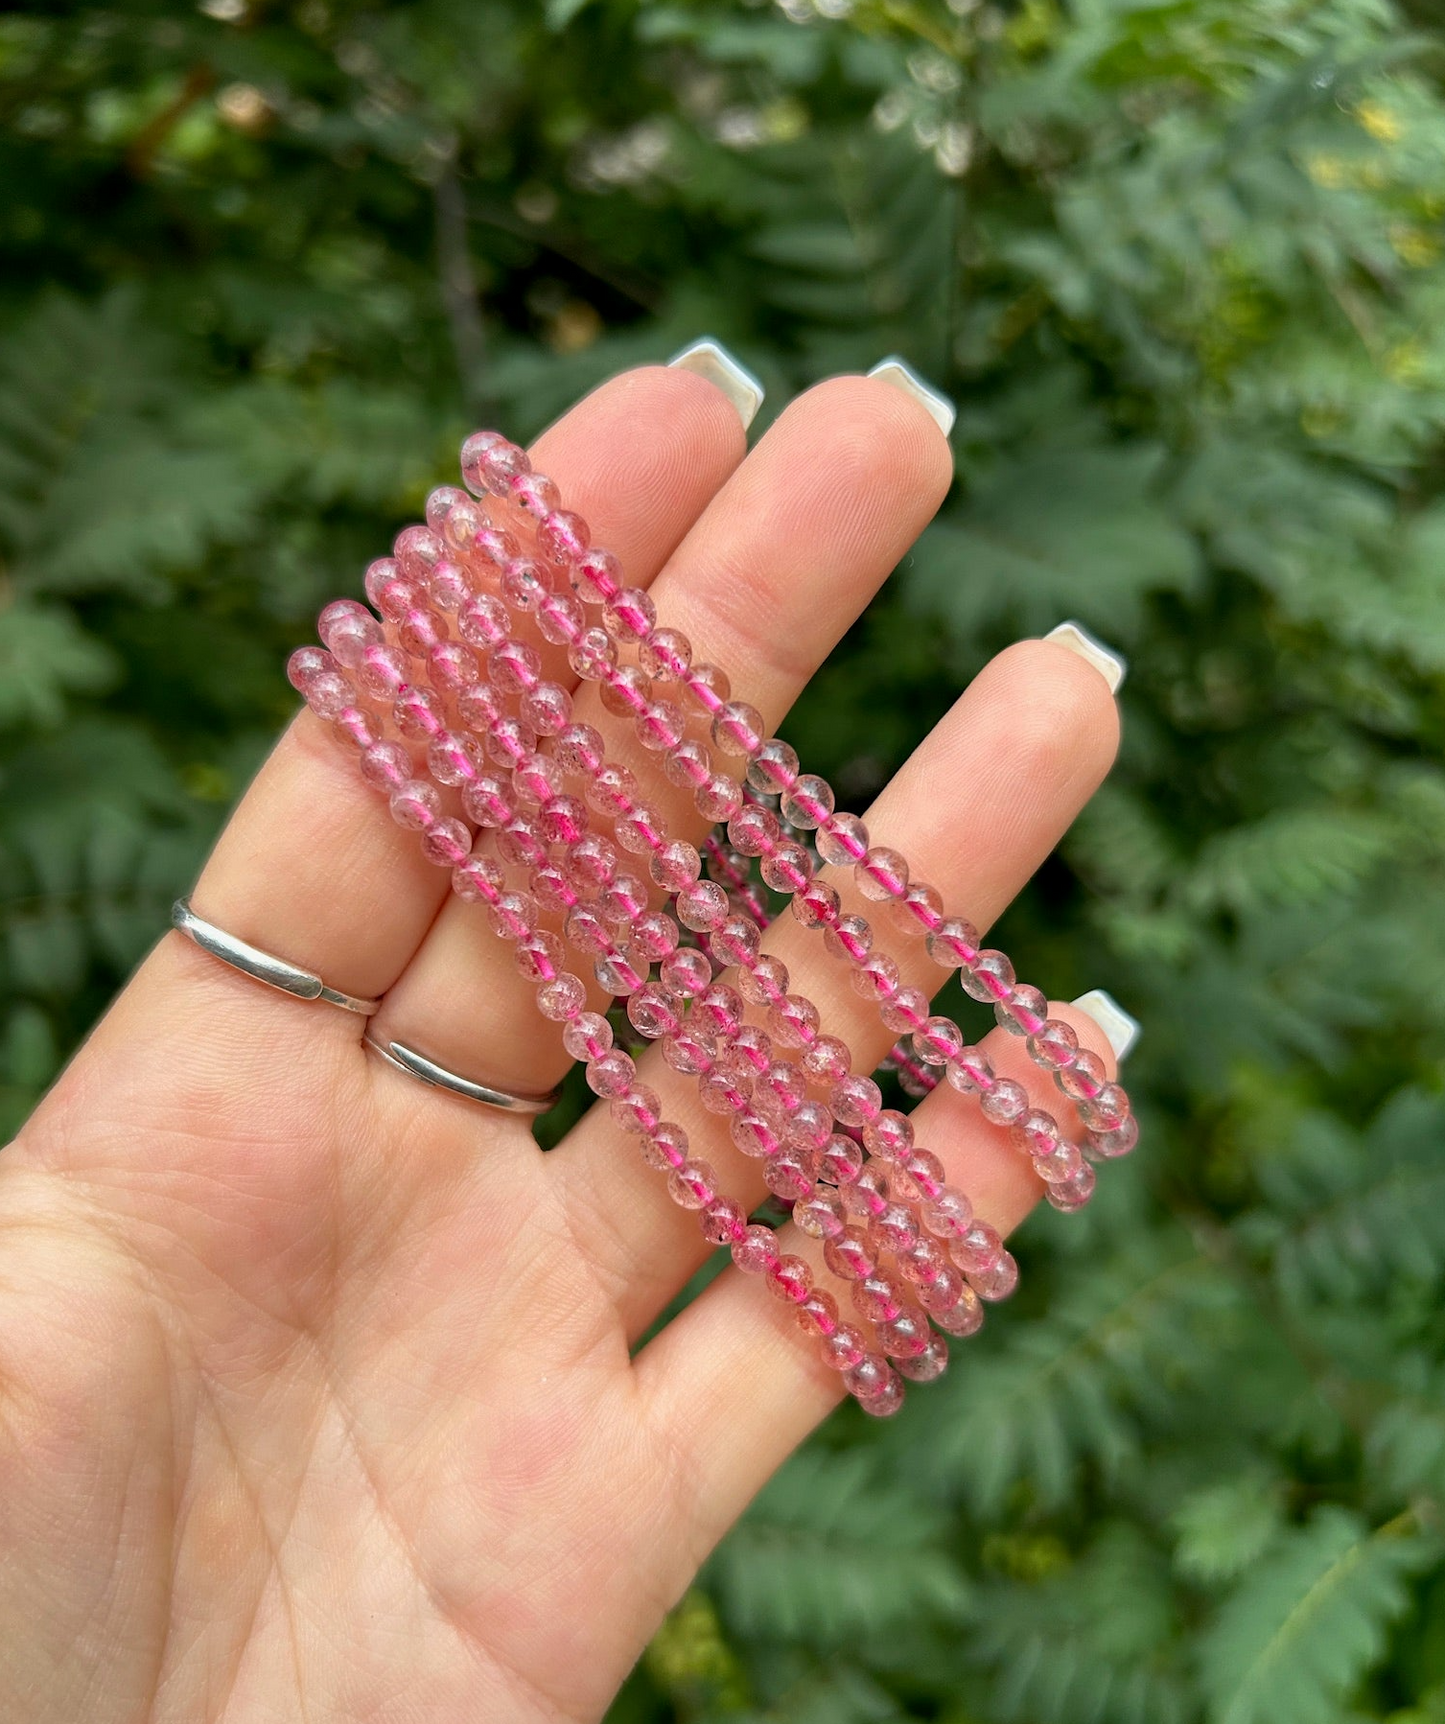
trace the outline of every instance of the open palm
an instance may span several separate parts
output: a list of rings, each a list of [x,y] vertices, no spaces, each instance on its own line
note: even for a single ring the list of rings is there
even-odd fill
[[[172,934],[160,942],[0,1165],[0,1718],[87,1724],[126,1720],[582,1720],[599,1718],[650,1632],[749,1498],[839,1393],[777,1302],[732,1268],[635,1356],[633,1345],[698,1264],[707,1246],[606,1115],[595,1110],[546,1156],[516,1120],[422,1086],[365,1051],[360,1017],[259,987]],[[916,400],[876,379],[837,378],[797,399],[750,455],[729,399],[690,372],[652,367],[613,379],[546,432],[533,454],[641,584],[774,724],[937,508],[952,472],[946,439]],[[374,1025],[456,1070],[514,1092],[549,1088],[569,1062],[479,907],[462,903],[368,790],[324,726],[305,712],[287,732],[222,838],[194,893],[199,913],[353,994],[387,996]],[[989,665],[886,791],[868,820],[957,911],[986,926],[1027,879],[1107,770],[1117,737],[1113,698],[1096,669],[1053,642],[1022,642]],[[1028,1167],[962,1097],[943,1089],[921,1104],[918,1129],[990,1221],[1011,1227],[1038,1195]],[[768,938],[866,1070],[890,1037],[804,931],[786,917]],[[758,1170],[655,1057],[646,1076],[737,1196],[761,1196]],[[998,1065],[1047,1099],[1017,1043],[990,1041]],[[577,709],[629,754],[588,688]],[[907,981],[933,986],[941,974],[899,947]],[[1099,1027],[1073,1012],[1082,1040],[1109,1059]],[[663,804],[676,830],[696,822],[677,799]]]

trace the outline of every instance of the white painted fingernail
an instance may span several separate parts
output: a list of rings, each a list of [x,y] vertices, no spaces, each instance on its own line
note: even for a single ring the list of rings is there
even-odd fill
[[[670,367],[686,370],[703,377],[717,386],[735,407],[745,430],[749,427],[765,397],[765,391],[759,379],[735,358],[715,338],[705,337],[682,349],[667,362]]]
[[[897,356],[889,356],[873,367],[866,375],[885,382],[916,399],[934,419],[946,438],[950,433],[956,418],[956,408],[951,400],[925,382],[907,363]]]
[[[1094,1019],[1105,1033],[1118,1062],[1122,1063],[1141,1035],[1141,1024],[1120,1006],[1106,990],[1094,989],[1080,996],[1070,1003]]]
[[[1117,693],[1127,673],[1127,660],[1120,654],[1106,646],[1077,621],[1069,620],[1058,625],[1044,637],[1070,650],[1095,667],[1105,679],[1112,693]]]

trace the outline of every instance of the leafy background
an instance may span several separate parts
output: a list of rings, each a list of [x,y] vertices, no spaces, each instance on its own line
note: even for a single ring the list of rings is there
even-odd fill
[[[940,1719],[952,1724],[1421,1724],[1445,1718],[1445,1105],[1443,1101],[1445,777],[1445,63],[1416,18],[1382,0],[735,0],[203,1],[203,5],[17,6],[0,20],[0,979],[0,1110],[13,1128],[150,940],[291,703],[280,657],[450,466],[458,433],[485,417],[529,434],[601,376],[714,331],[763,374],[772,399],[896,349],[960,400],[957,488],[939,520],[790,722],[804,752],[857,797],[876,787],[991,650],[1075,614],[1129,654],[1125,745],[1111,783],[1007,921],[1005,941],[1059,995],[1109,985],[1148,1025],[1133,1071],[1148,1142],[1076,1223],[1044,1214],[1024,1234],[1025,1290],[946,1380],[885,1429],[841,1414],[767,1491],[660,1634],[614,1709],[622,1721]]]

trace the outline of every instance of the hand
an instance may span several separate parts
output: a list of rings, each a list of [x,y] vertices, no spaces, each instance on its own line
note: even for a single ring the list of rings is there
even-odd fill
[[[602,1109],[544,1156],[522,1122],[418,1084],[364,1050],[358,1016],[261,987],[171,933],[160,941],[0,1165],[0,1716],[33,1724],[158,1720],[595,1720],[711,1545],[840,1393],[776,1300],[732,1267],[633,1358],[629,1350],[706,1254],[703,1240]],[[917,401],[877,380],[837,378],[801,396],[748,456],[737,413],[710,381],[654,367],[614,379],[544,434],[533,455],[639,583],[775,724],[929,519],[951,480],[947,442]],[[387,996],[375,1028],[503,1090],[545,1091],[568,1062],[481,910],[454,898],[321,722],[304,711],[284,736],[223,835],[193,895],[197,913],[361,996]],[[1052,848],[1109,766],[1118,733],[1111,691],[1095,668],[1055,643],[1023,642],[990,663],[866,816],[959,913],[987,926]],[[1039,1194],[1033,1174],[973,1105],[944,1086],[919,1111],[920,1133],[996,1225],[1014,1226]],[[892,1039],[811,937],[785,916],[768,939],[867,1070]],[[648,1076],[735,1196],[760,1197],[757,1168],[653,1057]],[[1046,1098],[1042,1077],[999,1032],[997,1062]],[[939,981],[918,944],[897,944],[910,981]],[[1073,1012],[1081,1040],[1108,1059],[1098,1025]],[[600,722],[625,758],[621,726]],[[695,824],[673,794],[668,817]]]

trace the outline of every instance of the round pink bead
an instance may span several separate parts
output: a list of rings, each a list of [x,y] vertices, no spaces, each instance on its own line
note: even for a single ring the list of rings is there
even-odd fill
[[[992,1088],[995,1081],[992,1063],[988,1056],[981,1048],[970,1046],[962,1049],[948,1062],[945,1074],[948,1082],[956,1089],[965,1094],[981,1094]]]
[[[586,990],[581,978],[570,972],[562,972],[551,981],[543,984],[537,992],[538,1008],[542,1015],[552,1021],[565,1023],[576,1019],[582,1011],[586,997]]]
[[[622,590],[620,563],[613,554],[593,545],[576,559],[571,568],[571,581],[578,595],[586,604],[602,604],[608,602]]]
[[[1116,1083],[1106,1083],[1091,1099],[1078,1103],[1079,1117],[1089,1129],[1106,1132],[1119,1129],[1130,1116],[1128,1094]]]
[[[1028,1051],[1035,1063],[1048,1070],[1059,1071],[1066,1069],[1074,1063],[1079,1054],[1079,1041],[1076,1033],[1068,1023],[1056,1019],[1048,1019],[1038,1030],[1030,1035],[1027,1045]]]
[[[837,891],[825,882],[815,878],[792,902],[791,908],[794,916],[803,926],[811,928],[828,927],[838,920],[841,902]]]
[[[915,1054],[923,1062],[930,1065],[943,1066],[960,1053],[964,1045],[962,1033],[950,1019],[940,1016],[929,1017],[922,1028],[913,1034],[912,1043]]]
[[[785,792],[796,782],[799,771],[799,761],[795,749],[780,739],[775,737],[765,740],[757,750],[751,751],[746,774],[748,784],[759,794],[768,795]]]
[[[664,627],[653,629],[641,643],[639,654],[640,661],[649,676],[659,681],[680,681],[690,668],[692,657],[691,643],[681,631]]]
[[[863,1132],[864,1143],[871,1155],[880,1160],[890,1162],[905,1158],[912,1151],[914,1144],[913,1128],[907,1116],[894,1109],[884,1109],[864,1125]]]
[[[1016,978],[1013,965],[1004,953],[994,950],[986,950],[980,953],[974,965],[961,971],[960,980],[965,992],[975,999],[992,1004],[1008,998],[1014,986]]]
[[[776,1237],[772,1229],[760,1224],[752,1224],[747,1227],[742,1238],[734,1243],[732,1253],[735,1264],[745,1273],[767,1274],[779,1258]]]
[[[495,497],[508,496],[513,479],[530,471],[530,462],[525,452],[504,438],[475,454],[471,467],[484,489]],[[466,483],[472,485],[469,476]]]
[[[830,1094],[830,1103],[835,1116],[842,1123],[854,1126],[861,1126],[878,1117],[882,1107],[882,1097],[878,1086],[872,1079],[862,1075],[851,1075],[834,1086]]]
[[[896,1360],[896,1368],[900,1374],[912,1381],[922,1383],[934,1381],[944,1374],[948,1363],[948,1353],[946,1343],[941,1336],[934,1336],[921,1354],[916,1357]]]
[[[1013,1035],[1033,1038],[1047,1023],[1048,1001],[1039,989],[1027,984],[1016,984],[1012,989],[1007,1000],[1000,1001],[995,1007],[995,1015],[999,1025]]]
[[[391,813],[398,824],[416,830],[425,830],[439,818],[441,809],[441,795],[429,780],[412,779],[393,789],[390,801]]]
[[[1018,1266],[1012,1255],[1004,1248],[990,1269],[968,1275],[969,1283],[981,1299],[990,1302],[997,1302],[1010,1296],[1017,1287],[1019,1276]]]
[[[604,605],[602,614],[605,628],[615,640],[640,641],[651,631],[656,621],[655,605],[649,595],[643,589],[622,589]]]
[[[854,864],[867,854],[869,846],[868,831],[862,820],[853,814],[835,812],[818,828],[816,844],[820,857],[828,864],[841,866]]]
[[[563,1032],[563,1046],[573,1059],[595,1063],[601,1061],[613,1047],[613,1032],[606,1018],[598,1012],[585,1011],[567,1024]]]
[[[572,511],[553,509],[539,524],[536,537],[539,550],[548,561],[560,565],[568,565],[575,562],[589,547],[590,533],[584,520]]]
[[[1107,1071],[1101,1058],[1087,1050],[1081,1050],[1072,1065],[1055,1073],[1055,1084],[1068,1098],[1077,1102],[1088,1101],[1098,1095],[1108,1082]]]
[[[812,1289],[812,1271],[805,1260],[793,1254],[783,1254],[767,1271],[766,1280],[770,1292],[787,1302],[796,1305],[806,1300]]]
[[[862,894],[874,902],[900,898],[907,891],[909,877],[907,861],[895,850],[885,847],[872,847],[855,865],[855,878]]]
[[[610,1099],[609,1108],[612,1118],[625,1131],[651,1134],[661,1119],[661,1103],[657,1093],[648,1086],[632,1083],[624,1094]]]
[[[556,483],[546,475],[524,469],[512,476],[510,491],[512,499],[535,520],[541,521],[560,504],[560,490]]]
[[[825,1240],[836,1237],[844,1231],[845,1223],[843,1204],[835,1192],[826,1187],[819,1186],[795,1204],[792,1218],[800,1230],[812,1237]]]
[[[723,704],[713,716],[711,733],[714,743],[724,754],[736,757],[751,757],[760,750],[765,739],[762,716],[756,708],[744,702],[728,701]]]
[[[745,1239],[748,1230],[746,1214],[739,1203],[729,1197],[715,1197],[703,1210],[701,1219],[703,1235],[716,1245],[737,1245]]]
[[[880,1003],[880,1017],[886,1028],[897,1034],[914,1034],[925,1024],[930,1012],[930,1002],[926,993],[920,988],[904,986],[899,988],[886,1000]]]
[[[1053,1116],[1043,1109],[1031,1107],[1019,1116],[1010,1127],[1010,1138],[1015,1148],[1035,1159],[1052,1155],[1059,1147],[1061,1140],[1059,1127]]]
[[[716,1198],[717,1174],[707,1161],[690,1159],[672,1171],[668,1180],[669,1195],[681,1207],[694,1210],[703,1209]]]
[[[683,1128],[671,1122],[662,1121],[645,1137],[640,1140],[639,1147],[644,1160],[657,1171],[668,1171],[682,1167],[688,1160],[689,1140]]]
[[[507,441],[498,431],[480,430],[470,434],[461,445],[460,464],[464,482],[475,495],[482,495],[486,488],[480,465],[481,457],[497,445]]]
[[[979,1108],[986,1119],[995,1124],[1010,1125],[1026,1111],[1029,1105],[1028,1093],[1022,1085],[1011,1079],[997,1079],[982,1097]]]
[[[1091,1153],[1102,1159],[1112,1159],[1126,1154],[1136,1147],[1139,1137],[1139,1125],[1131,1114],[1116,1127],[1107,1130],[1089,1129],[1088,1138]]]
[[[1004,1249],[1002,1240],[996,1229],[979,1219],[974,1219],[962,1237],[954,1238],[949,1247],[950,1255],[961,1270],[970,1277],[988,1273],[996,1265]]]
[[[932,1312],[934,1322],[948,1334],[958,1338],[965,1338],[978,1332],[984,1321],[984,1308],[976,1292],[970,1286],[965,1286],[959,1299],[949,1309]]]
[[[1085,1162],[1074,1177],[1069,1180],[1048,1185],[1044,1193],[1051,1206],[1063,1213],[1075,1213],[1087,1204],[1095,1189],[1096,1177],[1094,1168]]]
[[[465,824],[455,818],[442,818],[435,821],[425,832],[421,847],[426,859],[435,865],[456,868],[466,861],[472,847],[472,833]]]
[[[804,774],[796,777],[782,796],[780,811],[788,823],[801,830],[813,830],[827,820],[834,810],[834,794],[826,780],[816,775]]]

